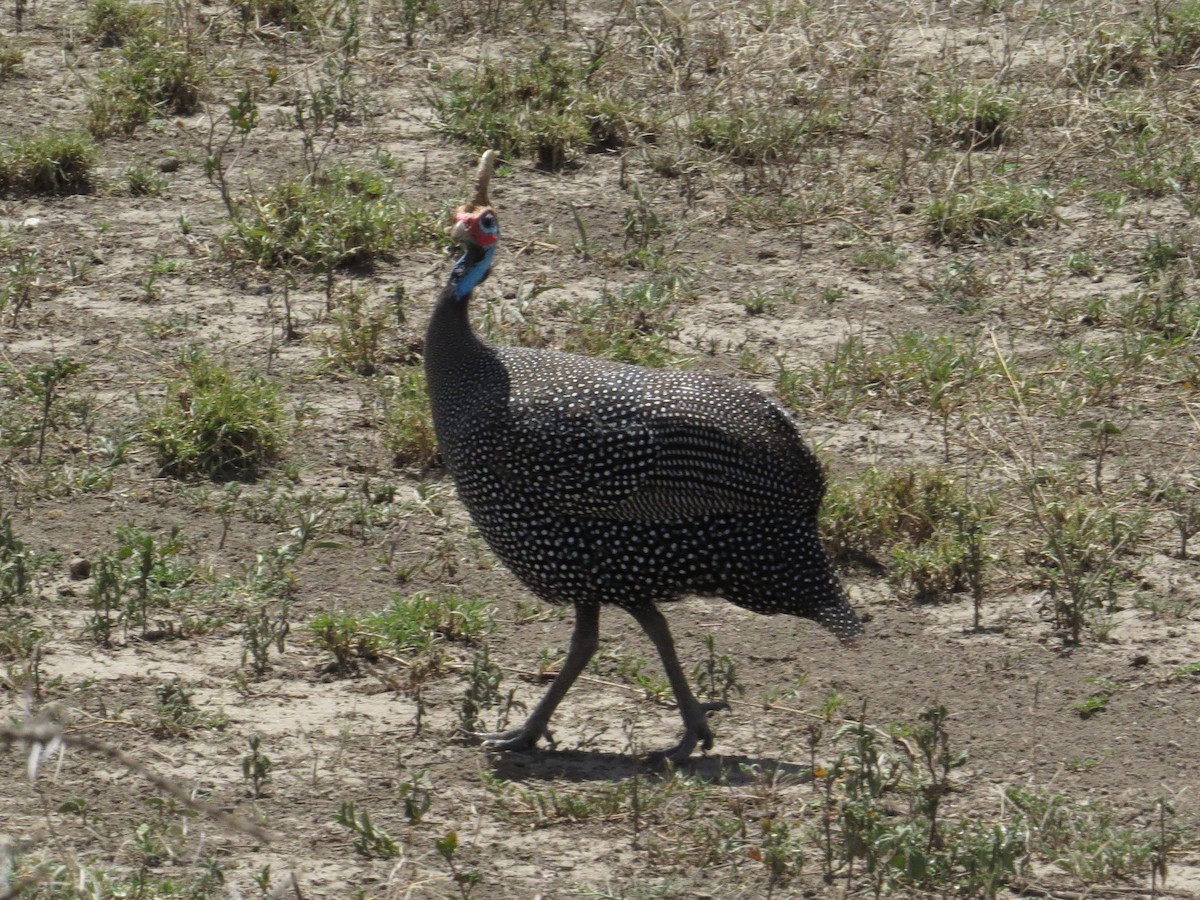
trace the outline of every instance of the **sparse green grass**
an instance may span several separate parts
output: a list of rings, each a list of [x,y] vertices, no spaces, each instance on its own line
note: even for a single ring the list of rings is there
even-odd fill
[[[955,141],[963,149],[991,149],[999,146],[1009,138],[1016,109],[1015,101],[989,84],[980,85],[969,84],[953,86],[929,100],[927,110],[936,135]]]
[[[1069,74],[1078,88],[1089,91],[1106,90],[1140,83],[1147,75],[1149,64],[1148,44],[1145,33],[1141,29],[1102,25],[1095,29],[1082,45],[1077,45],[1069,66]]]
[[[1117,162],[1115,170],[1119,182],[1139,195],[1152,198],[1174,196],[1194,190],[1200,185],[1200,143],[1188,139],[1190,135],[1178,135],[1165,127],[1162,132],[1148,130],[1118,143],[1115,148]]]
[[[1047,187],[996,181],[980,183],[964,190],[951,190],[930,204],[924,214],[930,236],[936,241],[953,245],[983,238],[1005,242],[1017,241],[1034,229],[1048,223],[1054,216],[1055,196]]]
[[[1159,18],[1159,8],[1155,8],[1152,18],[1147,26],[1155,40],[1156,55],[1159,61],[1168,66],[1183,67],[1195,64],[1200,56],[1200,3],[1195,0],[1177,0],[1163,7]]]
[[[122,47],[128,41],[155,28],[158,15],[153,7],[140,5],[122,0],[93,0],[88,8],[84,34],[102,48]]]
[[[142,197],[152,197],[161,196],[169,181],[151,169],[140,166],[134,166],[125,171],[123,178],[126,189],[131,196]]]
[[[524,64],[486,62],[475,71],[456,71],[446,75],[432,101],[444,132],[476,148],[495,148],[503,156],[528,156],[544,169],[558,170],[587,150],[617,150],[639,140],[654,129],[652,124],[636,115],[630,105],[591,86],[603,60],[586,61],[547,46],[539,52],[530,54]]]
[[[339,165],[302,177],[282,180],[263,193],[251,193],[237,201],[230,231],[223,238],[224,247],[234,255],[262,266],[289,266],[324,273],[347,267],[368,267],[392,251],[411,245],[437,244],[444,239],[429,215],[417,210],[396,195],[387,178],[381,173],[356,167]]]
[[[162,34],[154,26],[145,26],[123,37],[119,63],[102,71],[88,100],[88,129],[96,139],[131,134],[152,119],[172,115],[191,115],[199,109],[207,85],[208,69],[200,48],[187,45],[175,37]]]
[[[211,710],[196,705],[193,701],[193,692],[176,676],[158,686],[156,693],[158,704],[154,717],[145,723],[157,737],[169,739],[189,736],[200,730],[221,730],[228,724],[228,717],[223,710]]]
[[[199,350],[190,350],[180,359],[180,376],[168,385],[165,399],[147,417],[141,437],[152,451],[163,475],[180,478],[207,477],[223,480],[255,478],[281,457],[286,441],[284,410],[276,387],[260,375],[236,372],[230,365],[215,360]]]
[[[989,297],[993,292],[993,286],[986,275],[970,260],[953,260],[933,279],[931,300],[960,312],[968,313],[977,312],[985,308]]]
[[[676,329],[675,309],[688,298],[686,285],[681,279],[665,277],[617,291],[605,291],[596,300],[582,304],[572,304],[569,308],[571,316],[566,333],[557,338],[556,344],[561,349],[586,355],[656,367],[680,363],[680,357],[669,346]]]
[[[493,609],[487,602],[445,594],[434,596],[423,592],[406,596],[394,595],[386,609],[374,614],[358,616],[337,608],[323,610],[310,621],[308,629],[318,647],[334,656],[333,671],[344,674],[355,671],[359,659],[374,660],[382,653],[424,657],[424,661],[415,665],[409,677],[416,681],[439,670],[442,664],[436,654],[429,656],[443,641],[475,644],[491,631]]]
[[[87,135],[70,131],[50,130],[17,137],[0,144],[0,194],[76,194],[90,191],[93,184],[93,172],[98,156],[96,147]]]
[[[1078,802],[1060,794],[1030,791],[1020,788],[1008,788],[1004,795],[1021,813],[1030,826],[1030,845],[1033,850],[1055,860],[1056,864],[1085,884],[1099,884],[1146,871],[1163,860],[1180,837],[1164,823],[1160,828],[1149,829],[1121,824],[1117,813],[1100,801]]]
[[[0,515],[0,606],[10,605],[26,599],[31,590],[35,564],[33,554],[15,534],[12,525],[12,514],[8,511],[3,511]]]
[[[435,642],[444,641],[475,643],[488,634],[493,628],[493,607],[485,601],[448,595],[434,596],[422,592],[408,596],[395,596],[385,610],[364,620],[364,626],[377,637],[381,646],[397,652],[428,650]]]
[[[986,548],[989,518],[995,511],[995,499],[979,491],[972,493],[938,470],[885,471],[873,467],[852,480],[836,480],[829,486],[821,515],[822,535],[827,550],[837,561],[882,563],[900,599],[921,601],[946,600],[957,594],[970,594],[976,603],[976,626],[988,570],[995,557]]]
[[[78,428],[87,429],[92,415],[91,401],[86,395],[69,390],[85,367],[71,357],[58,356],[43,364],[35,364],[20,372],[0,369],[0,382],[6,389],[7,396],[0,398],[0,445],[33,452],[33,461],[39,464],[44,461],[48,439],[58,432],[67,432]],[[19,306],[11,309],[14,325]],[[52,459],[59,462],[61,457],[52,449]]]
[[[322,8],[310,0],[231,0],[230,5],[236,12],[244,30],[274,26],[286,29],[289,33],[297,33],[308,36],[320,31]]]
[[[1116,684],[1106,679],[1092,679],[1093,689],[1086,699],[1076,704],[1074,708],[1081,718],[1089,718],[1106,709],[1112,697],[1119,689]]]
[[[133,632],[140,641],[163,641],[208,633],[222,621],[222,613],[216,610],[239,585],[233,580],[220,578],[194,557],[177,528],[165,534],[155,534],[135,525],[122,525],[116,529],[114,549],[101,551],[94,564],[88,592],[90,611],[83,630],[96,643],[104,647],[115,647],[118,633],[127,645]]]
[[[857,267],[867,270],[889,271],[898,268],[904,256],[891,242],[884,242],[862,247],[855,251],[852,257],[852,263]]]
[[[391,326],[395,319],[395,311],[382,304],[371,304],[366,296],[356,290],[352,290],[339,299],[332,314],[337,330],[328,338],[329,360],[334,367],[363,376],[374,375],[388,352],[386,345],[396,340]]]
[[[1111,626],[1110,615],[1118,609],[1122,597],[1133,585],[1142,561],[1134,552],[1148,522],[1149,511],[1133,501],[1131,496],[1101,497],[1083,491],[1071,473],[1032,472],[1025,486],[1036,534],[1028,554],[1036,578],[1050,593],[1055,626],[1065,644],[1079,645],[1087,634],[1104,635]]]
[[[841,116],[836,109],[804,104],[798,101],[795,109],[765,109],[741,107],[699,114],[689,121],[686,138],[699,147],[726,158],[740,166],[750,168],[777,167],[790,171],[813,143],[829,137],[841,125]]]
[[[23,67],[25,60],[24,50],[5,41],[0,41],[0,84],[19,75]]]
[[[777,388],[784,400],[797,408],[805,408],[815,401],[827,409],[847,412],[866,404],[883,400],[898,401],[909,407],[927,410],[946,424],[956,410],[968,405],[993,383],[999,374],[994,363],[977,343],[942,335],[930,335],[920,330],[891,336],[881,347],[871,347],[860,335],[852,334],[837,344],[828,360],[798,368],[782,367],[779,374]]]
[[[439,454],[430,411],[424,373],[420,366],[405,367],[396,374],[378,382],[378,402],[381,408],[378,425],[384,445],[392,453],[396,465],[422,467],[432,464]]]
[[[309,623],[308,629],[316,645],[334,656],[333,671],[344,675],[356,670],[358,658],[373,659],[378,654],[379,642],[376,636],[364,630],[364,626],[359,618],[341,609],[327,609],[317,614]]]

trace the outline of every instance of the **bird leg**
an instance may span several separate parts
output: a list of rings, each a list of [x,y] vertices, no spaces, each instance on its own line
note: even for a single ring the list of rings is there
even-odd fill
[[[549,739],[548,723],[560,702],[596,652],[599,642],[599,604],[577,604],[575,625],[567,655],[559,672],[534,710],[521,727],[500,733],[479,733],[472,735],[481,740],[485,749],[517,751],[532,749],[542,737]]]
[[[687,759],[699,742],[703,751],[711,749],[714,738],[707,720],[709,714],[715,711],[730,709],[726,702],[700,703],[693,694],[678,659],[666,619],[654,605],[635,606],[629,610],[656,647],[673,690],[685,729],[683,737],[675,747],[647,754],[647,761],[655,764],[665,760],[677,765]]]

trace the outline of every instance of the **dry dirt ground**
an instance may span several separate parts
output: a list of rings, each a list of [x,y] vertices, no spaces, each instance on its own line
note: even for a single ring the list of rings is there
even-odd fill
[[[720,601],[684,600],[667,611],[686,667],[706,658],[705,636],[733,663],[741,690],[714,720],[716,747],[671,777],[645,770],[637,755],[676,739],[677,713],[637,683],[635,669],[659,677],[652,647],[620,611],[603,614],[601,662],[570,693],[553,722],[556,748],[493,756],[458,738],[465,675],[485,645],[513,702],[532,706],[567,642],[572,618],[542,606],[480,546],[439,467],[396,467],[378,431],[378,386],[418,359],[424,319],[451,257],[430,245],[395,250],[367,270],[324,275],[253,266],[222,245],[229,215],[203,164],[238,84],[260,89],[261,121],[229,172],[234,193],[264,189],[303,159],[290,96],[319,82],[331,45],[265,27],[240,34],[230,6],[173,7],[207,35],[206,105],[101,141],[93,190],[61,197],[12,193],[0,201],[6,265],[36,249],[40,274],[28,309],[0,311],[0,352],[12,414],[20,374],[58,355],[86,365],[64,388],[90,411],[51,428],[41,464],[31,444],[3,446],[0,510],[38,561],[33,593],[0,607],[7,629],[31,622],[41,636],[37,659],[6,646],[0,703],[12,728],[53,715],[72,736],[112,745],[198,800],[266,828],[269,842],[197,814],[112,756],[73,744],[29,776],[30,745],[11,741],[0,759],[0,831],[30,896],[266,896],[283,886],[302,897],[759,897],[868,893],[878,881],[860,870],[822,878],[822,772],[847,748],[840,727],[860,717],[887,733],[880,746],[891,758],[913,753],[912,731],[930,706],[945,705],[950,749],[967,753],[942,807],[948,820],[1011,821],[1010,787],[1059,798],[1135,835],[1175,833],[1158,896],[1200,896],[1200,679],[1200,563],[1178,555],[1179,537],[1145,481],[1198,472],[1195,385],[1171,366],[1196,357],[1193,333],[1090,402],[1055,414],[1035,404],[950,403],[947,421],[884,383],[854,406],[798,402],[798,413],[836,481],[870,468],[934,467],[1001,493],[988,522],[990,567],[978,630],[968,595],[908,603],[877,567],[849,566],[843,576],[868,632],[852,652],[807,621],[756,616]],[[574,308],[658,276],[629,258],[649,209],[660,223],[647,247],[686,282],[669,348],[689,364],[739,374],[775,391],[777,370],[826,360],[850,335],[880,349],[908,331],[946,336],[1042,378],[1085,379],[1054,355],[1064,340],[1123,347],[1122,322],[1088,310],[1138,290],[1144,248],[1154,235],[1190,234],[1197,183],[1158,193],[1127,189],[1119,217],[1105,204],[1121,162],[1095,118],[1104,104],[1068,81],[1069,55],[1104,23],[1130,27],[1153,13],[1141,4],[1027,3],[769,5],[489,4],[480,9],[364,3],[353,82],[361,109],[328,143],[329,158],[368,162],[385,152],[395,191],[439,222],[465,196],[478,147],[450,140],[437,128],[430,99],[444,70],[472,71],[483,59],[519,66],[544,44],[583,48],[608,39],[660,111],[701,89],[751,105],[787,78],[830,95],[845,113],[819,149],[783,174],[691,146],[673,178],[654,162],[670,140],[581,155],[552,172],[515,153],[493,188],[504,226],[503,254],[475,306],[492,309],[500,339],[535,327],[550,346],[570,331]],[[192,345],[277,383],[290,411],[285,459],[225,507],[226,484],[165,477],[136,434]],[[1053,625],[1047,583],[1031,574],[1032,495],[1012,488],[1039,466],[1073,462],[1089,484],[1098,449],[1079,436],[1093,419],[1120,423],[1094,502],[1144,503],[1151,519],[1121,555],[1122,586],[1073,645]],[[89,94],[115,55],[84,38],[82,3],[45,0],[0,12],[0,39],[24,51],[20,70],[0,80],[0,142],[39,129],[80,128]],[[130,524],[162,539],[177,527],[184,558],[206,573],[203,609],[163,605],[168,634],[115,633],[110,647],[87,636],[97,562]],[[495,627],[476,643],[445,642],[424,681],[416,657],[384,652],[339,673],[307,626],[324,609],[365,616],[420,590],[488,600]],[[921,215],[951,176],[971,168],[1045,184],[1058,195],[1053,219],[1015,241],[934,242]],[[939,78],[997,82],[1017,100],[1017,119],[1003,147],[942,150],[923,111]],[[1039,896],[1151,896],[1147,860],[1089,883],[1044,846],[1010,887]],[[361,376],[337,365],[337,307],[354,290],[381,309],[403,287],[403,320],[387,319],[377,373]],[[1130,91],[1184,144],[1200,119],[1196,95],[1156,69]],[[247,616],[262,609],[277,617],[286,595],[290,633],[262,676],[247,664]],[[984,302],[957,308],[935,299],[954,262],[978,271]],[[307,527],[313,539],[285,565],[286,591],[256,593],[254,574]],[[394,854],[356,838],[334,815],[349,800],[393,839]],[[131,196],[123,173],[170,159],[157,195]],[[789,218],[738,205],[738,199],[823,196]],[[777,870],[763,859],[771,822],[789,823],[792,841]],[[272,767],[258,797],[244,768],[252,734]],[[425,16],[410,46],[399,23],[409,8]],[[921,890],[887,882],[887,892],[953,892],[952,881]],[[459,844],[448,861],[434,844],[453,832]],[[284,291],[298,334],[282,334]],[[1200,304],[1190,270],[1180,290]],[[172,712],[171,686],[191,697]],[[1103,845],[1061,851],[1102,857]],[[718,819],[742,824],[714,838]],[[873,52],[876,69],[852,73]]]

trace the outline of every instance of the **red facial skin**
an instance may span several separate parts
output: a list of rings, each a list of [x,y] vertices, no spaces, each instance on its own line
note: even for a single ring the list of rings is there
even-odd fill
[[[471,212],[459,211],[455,214],[455,225],[451,235],[466,233],[473,243],[482,248],[486,248],[498,241],[498,235],[484,231],[481,222],[483,215],[491,210],[487,208]]]

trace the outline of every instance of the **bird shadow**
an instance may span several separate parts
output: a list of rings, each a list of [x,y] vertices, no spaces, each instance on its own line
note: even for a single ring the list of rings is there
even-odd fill
[[[652,764],[633,754],[578,750],[556,750],[551,751],[503,752],[490,754],[492,772],[496,777],[515,782],[560,781],[579,783],[590,782],[620,782],[638,775],[661,778],[670,777],[670,766]],[[756,758],[740,755],[713,755],[692,758],[677,766],[676,770],[704,781],[736,786],[750,784],[760,780],[765,773],[794,777],[800,780],[811,780],[811,770],[809,766],[766,758]]]

